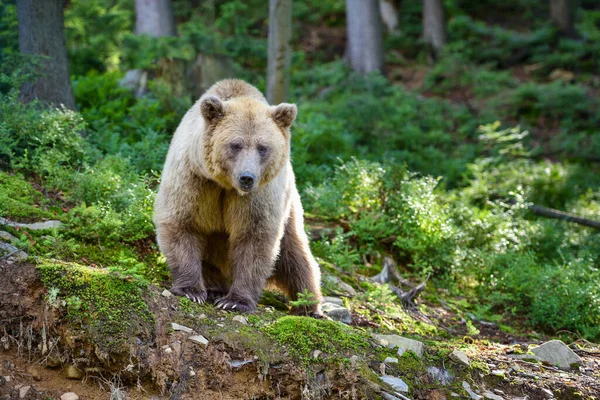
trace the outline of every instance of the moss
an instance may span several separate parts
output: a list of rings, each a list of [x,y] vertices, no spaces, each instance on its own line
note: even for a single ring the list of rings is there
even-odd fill
[[[142,296],[141,290],[144,286],[134,279],[124,278],[120,275],[112,273],[107,270],[60,262],[42,262],[37,268],[42,282],[47,289],[54,291],[58,290],[58,299],[66,300],[66,316],[73,323],[80,324],[91,338],[93,342],[109,353],[121,351],[126,348],[126,344],[135,339],[148,339],[152,334],[151,330],[154,326],[154,318]]]
[[[48,205],[47,199],[20,176],[16,175],[10,175],[0,171],[0,216],[8,218],[20,222],[27,222],[38,221],[44,219],[62,219],[56,212],[57,209],[52,210]]]
[[[265,328],[267,334],[285,347],[289,354],[305,364],[311,363],[313,359],[312,355],[315,350],[319,350],[329,355],[332,361],[341,362],[357,352],[369,347],[367,339],[357,332],[350,328],[333,321],[321,320],[306,317],[292,316],[284,316]]]

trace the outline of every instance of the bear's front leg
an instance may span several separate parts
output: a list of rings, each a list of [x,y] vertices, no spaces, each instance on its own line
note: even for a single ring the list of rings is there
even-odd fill
[[[201,259],[202,251],[202,241],[199,237],[193,230],[184,228],[175,224],[171,226],[167,223],[157,224],[157,236],[160,248],[165,256],[174,280],[173,285],[170,291],[177,296],[186,297],[191,300],[200,304],[204,303],[207,298],[207,293],[202,275],[202,263]]]
[[[263,236],[254,232],[230,240],[230,252],[232,284],[229,294],[215,302],[217,307],[227,310],[243,312],[250,312],[254,311],[266,284],[267,279],[272,273],[277,250],[278,239],[276,234]]]

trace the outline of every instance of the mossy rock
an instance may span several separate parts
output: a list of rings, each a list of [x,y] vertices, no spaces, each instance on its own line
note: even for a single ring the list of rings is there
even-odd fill
[[[351,328],[337,322],[297,316],[284,316],[265,328],[266,333],[286,348],[289,354],[304,364],[314,362],[313,353],[317,349],[324,353],[331,362],[343,362],[353,355],[362,352],[369,347],[368,339],[364,336]]]
[[[129,345],[137,341],[148,342],[154,335],[154,318],[142,296],[144,284],[134,279],[110,272],[105,269],[87,267],[76,264],[53,261],[44,261],[36,267],[43,285],[48,289],[48,303],[66,312],[66,318],[71,326],[85,330],[85,336],[83,340],[88,342],[103,354],[113,356],[128,353]]]

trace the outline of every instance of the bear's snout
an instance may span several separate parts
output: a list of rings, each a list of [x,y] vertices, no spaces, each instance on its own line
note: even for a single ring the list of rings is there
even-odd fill
[[[241,190],[248,192],[252,190],[254,186],[256,179],[255,175],[249,172],[244,172],[240,174],[238,179],[240,187]]]

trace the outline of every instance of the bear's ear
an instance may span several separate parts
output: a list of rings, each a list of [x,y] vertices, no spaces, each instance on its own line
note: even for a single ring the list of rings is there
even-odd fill
[[[202,100],[200,107],[201,107],[201,112],[205,119],[209,122],[215,122],[220,119],[224,117],[225,113],[225,105],[221,101],[221,100],[214,96],[209,96]]]
[[[293,123],[297,115],[297,108],[295,104],[286,103],[282,103],[276,106],[271,106],[271,112],[273,119],[280,127],[284,129],[288,129]]]

